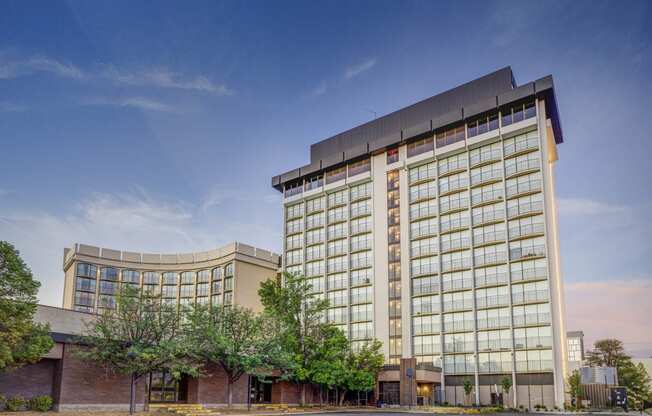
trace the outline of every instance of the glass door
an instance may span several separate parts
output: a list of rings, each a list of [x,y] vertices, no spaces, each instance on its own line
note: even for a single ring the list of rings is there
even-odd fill
[[[178,398],[179,383],[175,380],[174,380],[169,372],[154,372],[150,374],[150,402],[154,403],[159,402],[176,402]]]

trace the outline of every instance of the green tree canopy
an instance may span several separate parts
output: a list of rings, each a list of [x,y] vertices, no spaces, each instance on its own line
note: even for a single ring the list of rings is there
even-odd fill
[[[575,402],[575,406],[578,408],[581,408],[582,393],[581,380],[581,376],[579,370],[576,370],[568,377],[567,384],[569,390],[567,392]]]
[[[305,404],[306,396],[306,383],[310,382],[313,369],[313,361],[318,360],[316,345],[323,341],[327,326],[323,320],[328,304],[328,300],[319,298],[311,294],[311,285],[301,276],[284,273],[281,279],[271,279],[262,283],[258,293],[267,315],[273,318],[276,323],[277,335],[288,358],[286,367],[282,369],[284,377],[301,385],[301,404]]]
[[[33,279],[32,273],[21,258],[18,251],[8,242],[0,241],[0,371],[6,370],[37,361],[52,348],[54,344],[49,334],[49,326],[33,323],[33,316],[36,310],[36,296],[41,283]]]
[[[382,342],[375,339],[366,343],[357,351],[350,349],[347,359],[344,376],[339,386],[344,392],[349,391],[356,391],[369,392],[375,388],[377,378],[379,373],[382,369],[384,362],[384,355],[382,352]],[[345,397],[343,393],[342,400]]]
[[[130,414],[134,411],[135,384],[139,378],[155,371],[168,371],[177,378],[182,374],[198,376],[199,363],[192,360],[192,356],[183,343],[179,341],[181,333],[179,317],[176,307],[162,304],[159,296],[153,296],[146,292],[142,292],[128,285],[123,285],[116,297],[116,305],[114,309],[109,309],[86,322],[85,333],[80,338],[81,347],[76,350],[77,357],[93,362],[106,369],[108,373],[130,375],[132,380],[130,406]]]
[[[184,328],[187,347],[198,361],[217,364],[222,367],[227,375],[227,386],[228,406],[232,407],[233,385],[245,374],[261,377],[271,374],[280,357],[284,355],[267,318],[253,313],[251,310],[234,305],[230,307],[208,307],[197,305],[188,315]]]

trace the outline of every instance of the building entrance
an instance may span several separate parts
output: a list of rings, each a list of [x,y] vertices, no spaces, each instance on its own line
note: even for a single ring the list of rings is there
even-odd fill
[[[187,376],[182,376],[179,380],[175,380],[169,372],[154,372],[150,374],[150,395],[149,399],[151,403],[163,403],[186,402],[187,400],[188,382]]]

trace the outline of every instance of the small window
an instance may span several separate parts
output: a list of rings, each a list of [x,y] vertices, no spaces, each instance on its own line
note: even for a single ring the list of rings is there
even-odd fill
[[[399,151],[396,147],[395,149],[389,149],[387,152],[387,164],[389,164],[394,163],[399,161]]]

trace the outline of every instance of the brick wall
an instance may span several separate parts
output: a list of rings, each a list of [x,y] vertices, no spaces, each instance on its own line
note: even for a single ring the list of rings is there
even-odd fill
[[[44,359],[37,363],[24,366],[9,372],[0,373],[0,394],[7,397],[15,395],[20,395],[28,399],[35,396],[46,395],[53,396],[53,383],[56,365],[58,360]]]
[[[58,396],[54,399],[59,405],[59,409],[83,409],[87,408],[108,409],[123,409],[128,408],[130,393],[130,376],[108,374],[105,370],[86,361],[81,360],[74,356],[74,350],[77,346],[66,344],[64,348],[63,357],[60,367],[58,376],[61,381]],[[145,379],[141,378],[137,386],[137,393],[136,402],[142,406],[145,389]]]

